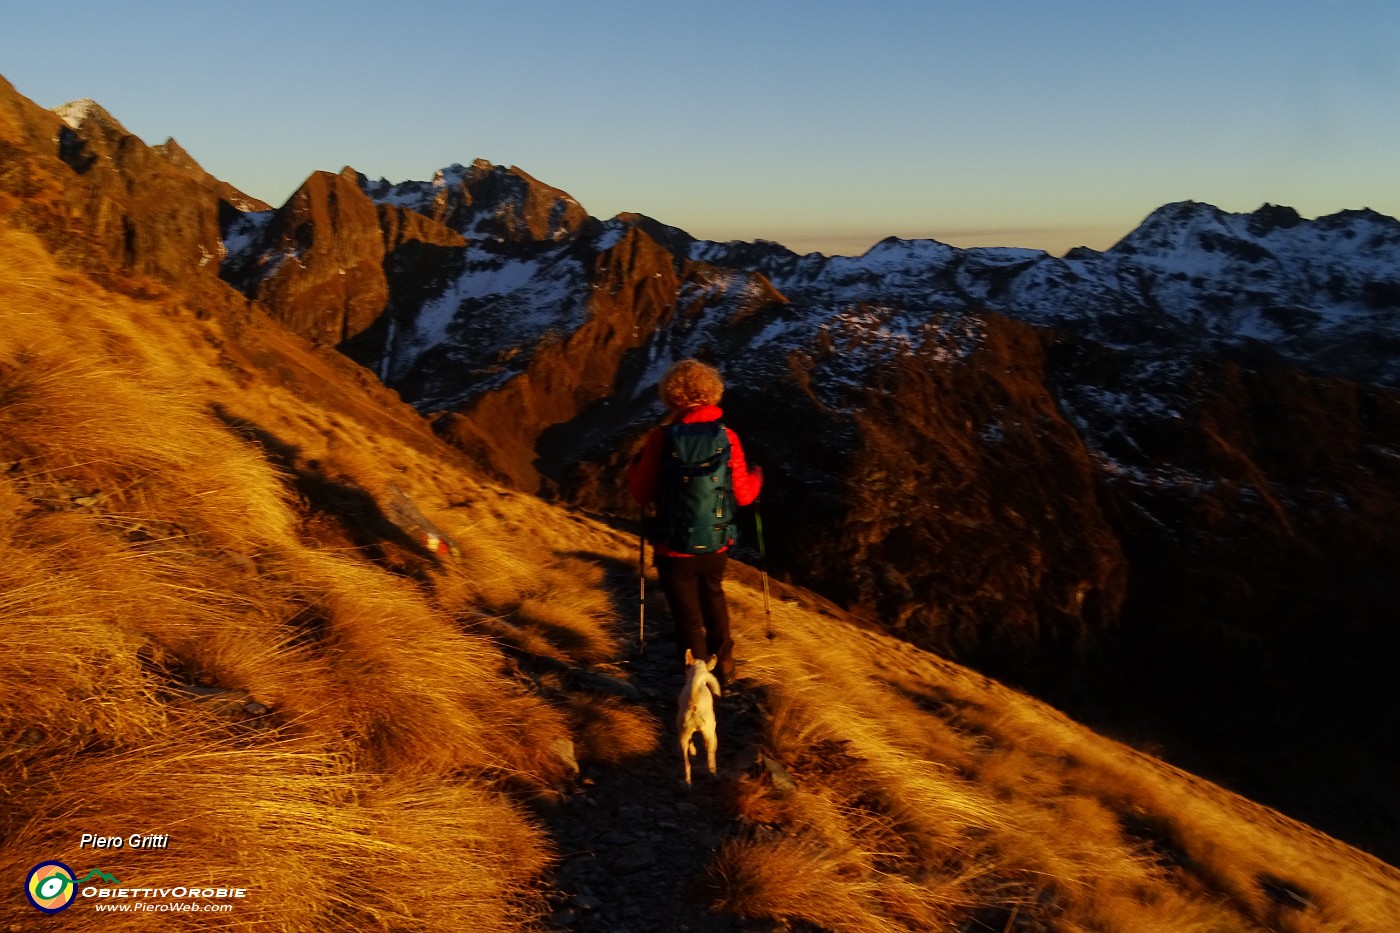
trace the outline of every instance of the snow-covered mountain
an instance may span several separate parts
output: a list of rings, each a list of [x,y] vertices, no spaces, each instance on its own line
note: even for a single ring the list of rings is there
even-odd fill
[[[500,348],[518,350],[582,325],[593,284],[588,269],[631,229],[641,229],[681,261],[764,277],[792,308],[775,316],[760,342],[802,345],[827,330],[864,330],[877,340],[907,341],[907,323],[941,315],[986,311],[1083,337],[1103,346],[1169,359],[1202,353],[1388,386],[1400,379],[1400,222],[1370,211],[1350,211],[1309,221],[1288,208],[1266,205],[1250,215],[1230,214],[1194,201],[1167,205],[1106,253],[1079,248],[1063,258],[1023,249],[958,249],[933,241],[884,240],[859,257],[798,255],[774,243],[707,242],[635,214],[600,222],[589,217],[575,200],[517,170],[479,162],[445,168],[430,182],[357,181],[365,196],[381,209],[396,208],[426,216],[462,236],[466,245],[430,295],[390,307],[376,369],[390,384],[415,387],[407,394],[426,408],[452,405],[498,385],[508,373],[488,360]],[[229,276],[249,293],[277,271],[280,254],[252,235],[259,223],[268,226],[276,212],[241,216],[228,228]],[[433,368],[425,359],[443,358],[458,375],[444,380],[415,370]],[[251,249],[262,267],[251,276],[245,268]]]
[[[1075,250],[1062,259],[1025,249],[957,249],[932,241],[885,240],[858,257],[797,256],[783,249],[697,241],[687,243],[687,256],[723,266],[763,272],[787,297],[830,306],[860,302],[953,310],[978,307],[1033,324],[1068,330],[1110,347],[1138,350],[1168,345],[1177,353],[1185,346],[1226,356],[1276,354],[1288,365],[1314,373],[1394,385],[1400,377],[1400,222],[1371,211],[1348,211],[1308,222],[1289,208],[1266,205],[1250,215],[1230,214],[1205,204],[1183,202],[1162,207],[1109,251]]]

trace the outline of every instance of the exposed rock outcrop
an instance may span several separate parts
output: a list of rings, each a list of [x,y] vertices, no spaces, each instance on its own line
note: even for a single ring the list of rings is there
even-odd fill
[[[688,330],[715,300],[730,300],[734,318],[784,298],[761,276],[722,274],[704,264],[677,259],[637,227],[627,229],[614,245],[596,254],[588,273],[591,293],[584,322],[573,332],[544,342],[533,351],[522,371],[493,392],[481,395],[437,422],[442,434],[477,454],[483,463],[518,486],[539,491],[553,490],[568,471],[616,428],[600,409],[626,406],[626,398],[637,390],[638,355],[662,333]],[[589,427],[552,431],[578,422]]]
[[[291,198],[267,219],[258,236],[227,263],[223,274],[295,331],[319,343],[333,346],[360,335],[386,313],[391,291],[385,269],[397,253],[419,245],[459,247],[465,243],[459,235],[418,214],[374,202],[361,190],[360,177],[349,167],[337,175],[323,172],[312,175]]]
[[[511,242],[552,241],[571,239],[591,220],[582,206],[565,192],[541,182],[515,166],[503,167],[478,159],[469,167],[455,166],[440,173],[435,183],[430,207],[421,211],[443,225],[473,238],[491,237]]]

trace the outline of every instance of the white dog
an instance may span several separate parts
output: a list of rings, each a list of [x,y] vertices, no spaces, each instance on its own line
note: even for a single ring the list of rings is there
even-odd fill
[[[685,784],[691,785],[691,755],[695,754],[694,733],[701,733],[706,745],[708,770],[713,776],[716,772],[717,737],[713,698],[722,696],[721,685],[712,673],[718,659],[712,655],[707,662],[696,659],[688,648],[685,655],[686,670],[685,683],[679,696],[677,719],[680,747],[684,764]]]

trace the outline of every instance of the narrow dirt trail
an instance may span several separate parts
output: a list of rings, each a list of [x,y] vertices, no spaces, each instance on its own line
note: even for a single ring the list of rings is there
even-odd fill
[[[558,902],[549,922],[554,929],[616,933],[765,931],[776,929],[772,924],[741,921],[707,911],[700,885],[722,839],[739,828],[733,805],[735,785],[754,763],[760,713],[758,686],[742,678],[715,703],[719,746],[717,777],[707,774],[702,751],[693,761],[693,785],[685,788],[675,723],[682,678],[668,619],[656,612],[661,606],[649,599],[646,650],[640,653],[635,629],[622,645],[627,660],[591,669],[617,685],[606,692],[661,722],[661,735],[655,750],[616,764],[584,762],[573,792],[544,815],[546,827],[555,840],[561,857],[552,880]],[[616,579],[614,592],[624,592],[622,579]]]

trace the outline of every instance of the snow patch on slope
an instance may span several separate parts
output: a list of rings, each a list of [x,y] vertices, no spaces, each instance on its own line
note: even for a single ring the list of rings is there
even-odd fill
[[[488,246],[469,246],[463,271],[438,295],[425,301],[410,322],[399,325],[388,353],[392,361],[385,371],[392,385],[405,378],[427,352],[445,351],[462,364],[458,386],[437,385],[416,405],[429,410],[496,387],[524,366],[532,350],[553,333],[563,339],[584,322],[587,311],[586,269],[578,260],[557,249],[526,256],[501,255]]]
[[[106,112],[92,99],[80,99],[62,105],[53,111],[72,129],[80,129],[91,117]]]

